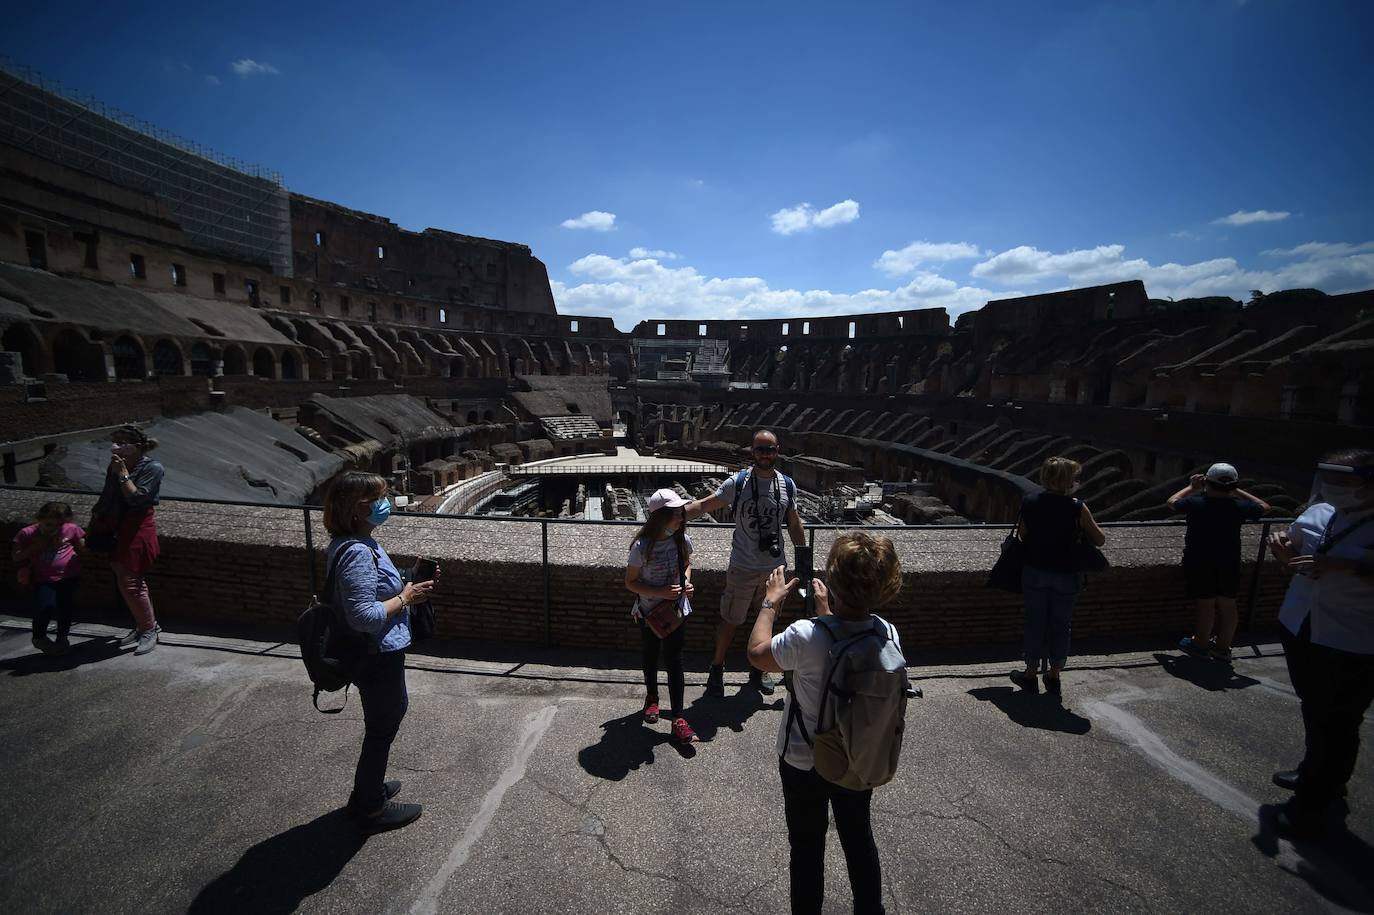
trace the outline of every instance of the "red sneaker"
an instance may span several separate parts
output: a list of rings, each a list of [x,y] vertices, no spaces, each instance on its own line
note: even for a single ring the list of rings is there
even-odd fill
[[[645,722],[651,724],[659,721],[660,711],[656,697],[646,697],[643,709],[643,717]]]
[[[697,734],[683,718],[676,718],[672,725],[672,738],[675,742],[682,743],[690,743],[698,740]]]

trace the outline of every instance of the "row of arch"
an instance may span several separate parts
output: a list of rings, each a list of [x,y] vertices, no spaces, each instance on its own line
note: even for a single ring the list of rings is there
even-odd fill
[[[64,374],[73,381],[105,381],[112,375],[116,380],[142,380],[150,376],[177,376],[254,375],[270,379],[297,380],[304,377],[302,358],[290,348],[277,351],[267,346],[257,346],[250,351],[239,343],[212,344],[206,341],[194,341],[188,346],[170,337],[157,338],[150,347],[136,335],[127,333],[117,335],[107,342],[89,337],[74,327],[62,327],[48,341],[27,322],[17,322],[6,327],[0,337],[0,350],[20,354],[23,374],[34,377],[52,373]]]

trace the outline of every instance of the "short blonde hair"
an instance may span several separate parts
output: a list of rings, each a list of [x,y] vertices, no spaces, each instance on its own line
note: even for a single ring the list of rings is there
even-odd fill
[[[875,535],[860,531],[851,531],[840,534],[833,543],[826,562],[827,587],[836,593],[845,610],[855,612],[871,612],[891,602],[902,589],[902,576],[900,564],[892,541],[884,535]]]
[[[387,479],[377,474],[351,471],[343,474],[335,480],[324,496],[323,520],[326,530],[334,537],[357,535],[362,532],[362,524],[357,511],[359,503],[365,500],[374,500],[386,494],[388,487]]]
[[[1042,466],[1040,474],[1040,483],[1045,489],[1055,493],[1065,494],[1070,490],[1080,474],[1082,468],[1078,462],[1064,457],[1055,456],[1047,459]]]

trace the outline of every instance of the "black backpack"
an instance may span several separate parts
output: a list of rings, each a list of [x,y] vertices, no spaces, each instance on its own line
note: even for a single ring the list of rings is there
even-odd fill
[[[312,701],[317,711],[336,715],[346,707],[349,687],[358,665],[368,652],[367,637],[349,626],[342,610],[334,601],[334,580],[339,558],[349,545],[362,541],[352,540],[340,545],[330,564],[324,587],[325,601],[314,595],[310,604],[298,619],[297,628],[301,657],[314,688]],[[321,692],[334,692],[345,689],[344,705],[336,709],[320,709],[318,699]],[[378,559],[373,551],[374,565]]]

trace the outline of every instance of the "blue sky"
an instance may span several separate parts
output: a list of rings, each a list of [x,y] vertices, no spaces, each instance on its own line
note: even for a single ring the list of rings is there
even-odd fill
[[[0,53],[128,112],[225,153],[278,170],[292,190],[387,216],[406,228],[436,227],[528,243],[548,266],[561,312],[613,315],[622,330],[647,317],[768,317],[943,306],[956,315],[991,298],[1138,277],[1153,296],[1179,296],[1314,286],[1333,292],[1374,287],[1374,125],[1367,41],[1374,32],[1374,3],[1318,0],[1118,2],[677,4],[535,3],[138,5],[46,4],[8,13]]]

